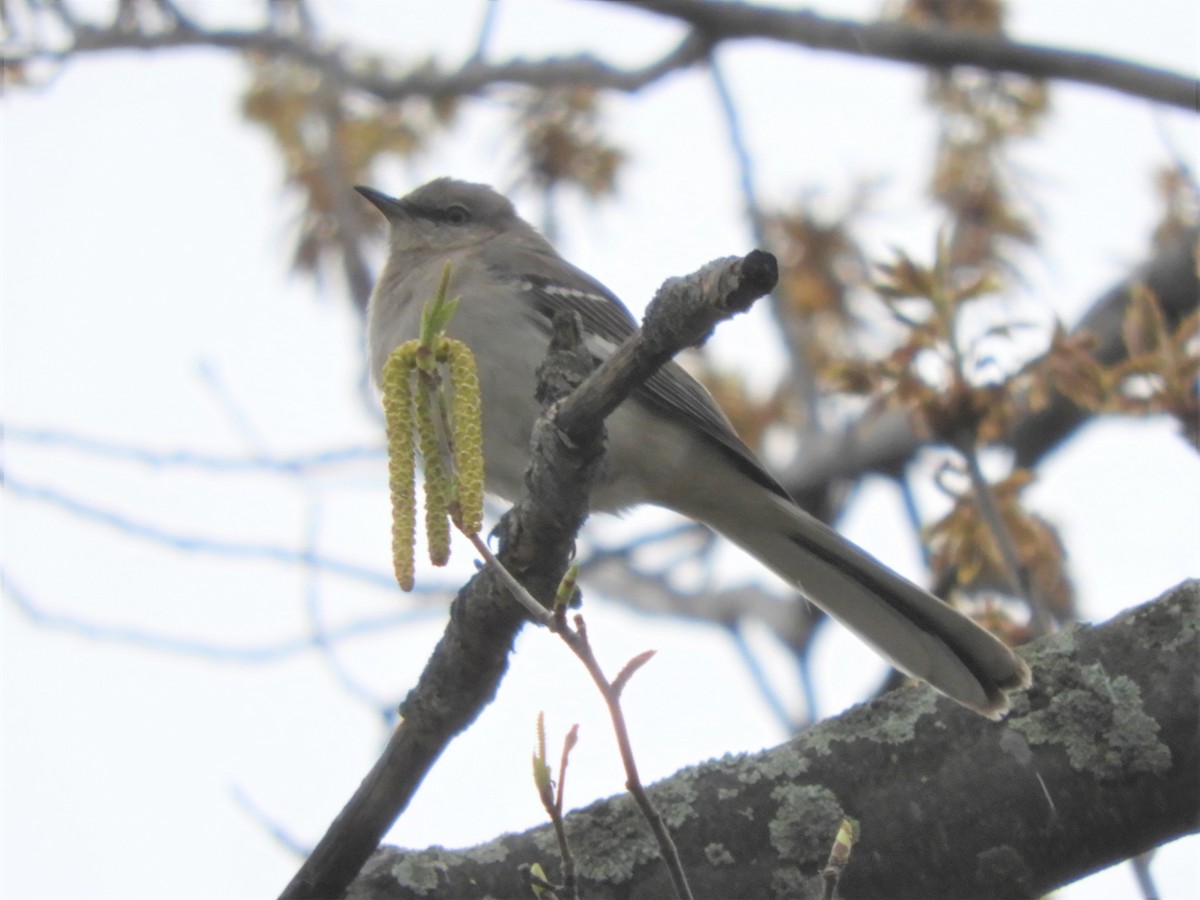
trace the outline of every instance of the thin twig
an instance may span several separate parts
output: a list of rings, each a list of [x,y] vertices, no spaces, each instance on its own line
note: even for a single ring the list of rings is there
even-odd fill
[[[565,783],[570,753],[577,740],[579,726],[575,724],[570,730],[564,740],[555,799],[555,827],[559,842],[562,864],[564,888],[573,900],[580,900],[579,886],[574,857],[567,839],[563,815],[565,792]]]
[[[697,30],[722,41],[744,38],[764,39],[817,49],[938,68],[961,66],[1088,84],[1196,111],[1200,97],[1200,83],[1194,78],[1093,53],[1015,42],[1004,37],[938,27],[916,26],[900,22],[861,22],[829,18],[808,11],[741,3],[698,3],[693,0],[620,0],[625,4],[692,24]]]
[[[1130,862],[1142,896],[1142,900],[1157,900],[1161,897],[1151,871],[1151,865],[1156,851],[1152,849],[1133,858]]]
[[[466,535],[476,549],[521,605],[536,623],[545,627],[553,627],[553,616],[543,605],[538,602],[495,556],[482,538],[476,533]]]
[[[708,68],[737,168],[739,184],[756,246],[765,247],[770,245],[766,231],[764,215],[755,182],[755,167],[735,100],[723,70],[715,54],[710,55]],[[802,408],[809,412],[804,418],[805,428],[809,431],[818,430],[820,423],[818,411],[818,388],[808,353],[802,322],[798,316],[786,313],[782,296],[777,286],[770,296],[772,310],[788,345],[790,362]]]
[[[341,559],[315,555],[310,552],[276,544],[263,544],[215,538],[197,534],[170,531],[150,521],[134,518],[120,511],[93,504],[53,487],[30,484],[3,472],[3,488],[12,495],[56,507],[81,520],[93,522],[115,529],[126,536],[162,545],[182,552],[245,559],[258,559],[289,565],[310,565],[342,577],[390,589],[394,586],[394,577],[381,569],[372,568]]]
[[[494,31],[501,0],[484,0],[484,11],[477,37],[474,50],[470,58],[470,62],[482,62],[486,55]]]
[[[531,881],[536,880],[545,891],[554,892],[554,897],[561,888],[571,900],[579,900],[579,889],[575,861],[566,832],[564,816],[565,783],[570,754],[578,739],[579,724],[573,725],[564,738],[557,781],[552,776],[552,771],[546,761],[546,745],[544,716],[540,711],[537,719],[538,731],[538,744],[534,759],[534,776],[540,800],[551,821],[559,848],[563,882],[561,886],[544,882],[534,870],[529,873]],[[567,577],[574,581],[570,573]]]
[[[556,607],[553,629],[582,662],[602,695],[608,708],[626,777],[626,786],[651,828],[671,878],[676,897],[680,900],[692,900],[693,896],[678,851],[662,817],[648,796],[640,778],[620,700],[620,691],[635,667],[648,659],[648,655],[636,658],[618,676],[616,681],[610,682],[605,675],[590,646],[584,621],[581,615],[574,616],[574,629],[567,623],[565,607]]]
[[[983,473],[976,444],[973,439],[965,442],[958,448],[964,459],[980,513],[997,543],[1005,565],[1031,611],[1033,637],[1051,633],[1054,629],[1053,622],[1036,591],[1029,569],[1021,560],[1009,530],[1005,525],[991,487]]]
[[[272,818],[256,804],[247,791],[236,783],[229,788],[229,792],[235,804],[239,807],[284,850],[301,860],[307,856],[311,848],[305,845],[294,836],[279,822]]]
[[[326,79],[390,102],[416,96],[434,99],[480,93],[486,88],[503,84],[553,87],[576,84],[633,93],[703,59],[717,42],[751,38],[938,68],[964,66],[1088,84],[1195,112],[1200,88],[1195,78],[1098,54],[1015,42],[1001,37],[895,23],[866,23],[825,18],[809,12],[731,3],[698,3],[693,0],[621,0],[625,5],[642,8],[695,26],[680,44],[659,59],[639,68],[625,69],[588,56],[486,64],[473,59],[454,72],[440,72],[424,68],[397,77],[386,74],[387,66],[375,58],[352,57],[340,48],[325,49],[272,28],[204,30],[184,20],[159,31],[120,29],[81,23],[62,14],[66,7],[55,5],[71,43],[60,48],[39,45],[6,54],[4,61],[47,59],[58,62],[87,53],[129,49],[155,50],[189,46],[209,46],[297,60],[321,72]]]

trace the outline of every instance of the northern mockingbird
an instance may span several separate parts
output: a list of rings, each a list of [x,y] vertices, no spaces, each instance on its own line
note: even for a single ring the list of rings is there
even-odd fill
[[[903,670],[981,714],[997,719],[1008,707],[1006,692],[1029,685],[1029,669],[1006,645],[938,599],[897,574],[799,508],[741,440],[705,389],[673,361],[662,368],[607,419],[607,452],[590,498],[593,510],[615,512],[640,503],[658,504],[700,521],[748,551]],[[564,307],[580,313],[590,351],[602,359],[638,328],[636,322],[619,300],[597,281],[562,258],[536,230],[517,215],[510,201],[486,186],[441,177],[397,200],[365,186],[356,189],[385,216],[390,226],[389,254],[368,306],[368,339],[372,373],[377,381],[392,349],[418,335],[422,307],[435,295],[446,262],[452,263],[449,295],[462,298],[447,333],[465,342],[476,356],[483,402],[483,439],[487,490],[513,502],[521,496],[531,433],[540,409],[534,397],[536,368],[546,353],[553,315]]]

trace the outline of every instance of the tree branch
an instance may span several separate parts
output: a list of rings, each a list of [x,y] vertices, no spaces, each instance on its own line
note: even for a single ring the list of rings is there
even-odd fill
[[[617,0],[623,4],[687,22],[716,39],[761,38],[813,48],[939,68],[964,66],[1088,84],[1194,111],[1200,109],[1200,81],[1167,71],[1096,54],[1020,43],[1001,37],[945,28],[921,27],[895,22],[865,23],[827,18],[811,12],[728,2],[697,2],[693,0]]]
[[[774,257],[756,250],[744,259],[733,258],[711,263],[687,278],[667,280],[648,308],[644,326],[580,386],[592,361],[573,318],[559,316],[550,355],[539,372],[539,398],[553,404],[535,427],[526,496],[501,522],[499,560],[536,597],[550,605],[571,557],[575,536],[586,515],[590,479],[603,451],[603,418],[682,347],[703,341],[718,320],[737,314],[775,285]],[[474,577],[453,602],[448,626],[419,680],[401,706],[401,722],[374,767],[281,895],[285,898],[325,898],[339,896],[403,810],[443,750],[493,698],[506,669],[508,652],[526,616],[490,566]]]
[[[839,480],[860,478],[865,472],[899,473],[924,441],[913,432],[907,416],[903,411],[889,411],[858,421],[842,432],[811,436],[789,467],[774,473],[804,507],[819,514],[827,488]],[[1101,340],[1095,354],[1108,365],[1127,356],[1120,327],[1134,284],[1145,284],[1157,295],[1172,329],[1200,304],[1200,279],[1197,275],[1196,243],[1200,233],[1192,231],[1164,249],[1098,298],[1071,333],[1090,332]],[[1029,413],[1017,423],[1005,440],[1021,466],[1031,467],[1066,440],[1093,415],[1057,392],[1043,410]]]
[[[1154,293],[1162,307],[1168,328],[1173,330],[1200,305],[1200,262],[1197,258],[1197,250],[1200,245],[1200,231],[1192,230],[1158,252],[1156,256],[1135,270],[1127,280],[1112,287],[1096,300],[1073,329],[1073,333],[1090,333],[1099,340],[1093,353],[1100,362],[1111,365],[1126,359],[1128,355],[1122,328],[1133,288],[1143,284]],[[1095,414],[1079,407],[1060,393],[1055,393],[1045,408],[1021,420],[1008,437],[1008,443],[1015,450],[1017,464],[1029,468],[1059,445]]]
[[[958,708],[923,686],[900,690],[815,727],[800,738],[763,753],[725,758],[684,770],[649,790],[670,821],[697,896],[821,896],[820,872],[842,815],[859,819],[862,834],[839,884],[845,896],[859,898],[1037,897],[1093,871],[1200,828],[1200,681],[1200,581],[1189,581],[1148,604],[1126,611],[1102,626],[1072,628],[1024,648],[1034,670],[1034,685],[1004,723],[991,723]],[[465,851],[382,849],[347,894],[351,900],[521,895],[520,865],[554,859],[554,837],[548,825]],[[568,816],[583,897],[662,897],[663,877],[653,858],[647,830],[629,798],[620,795]]]
[[[1082,83],[1192,111],[1200,109],[1200,81],[1175,73],[1098,54],[1019,43],[1002,37],[895,23],[864,23],[827,18],[808,12],[737,3],[690,0],[612,0],[618,3],[689,23],[693,29],[673,50],[645,66],[627,69],[587,56],[487,64],[475,55],[456,71],[440,73],[427,64],[403,75],[390,74],[386,60],[317,47],[313,42],[281,31],[274,24],[258,29],[204,29],[181,17],[158,29],[137,21],[102,27],[78,20],[61,4],[54,8],[72,41],[58,50],[34,42],[30,50],[5,52],[5,64],[37,58],[65,59],[89,53],[131,49],[153,50],[195,46],[209,46],[297,60],[321,73],[327,81],[392,102],[416,96],[436,99],[476,94],[493,85],[506,84],[546,88],[579,85],[634,93],[675,71],[702,61],[720,41],[756,38],[867,57],[941,68],[963,66]]]

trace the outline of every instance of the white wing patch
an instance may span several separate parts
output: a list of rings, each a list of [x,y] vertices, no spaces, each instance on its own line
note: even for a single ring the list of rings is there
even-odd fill
[[[532,281],[524,280],[519,283],[520,289],[530,291],[538,291],[552,297],[580,300],[600,304],[612,303],[611,299],[602,295],[592,292],[559,284],[549,283],[535,285]]]

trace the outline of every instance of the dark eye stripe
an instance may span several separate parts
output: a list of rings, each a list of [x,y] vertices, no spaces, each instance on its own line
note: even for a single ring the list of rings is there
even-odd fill
[[[457,204],[447,208],[430,207],[415,205],[409,205],[410,212],[414,215],[436,223],[457,224],[462,224],[470,219],[470,212],[464,207]]]

